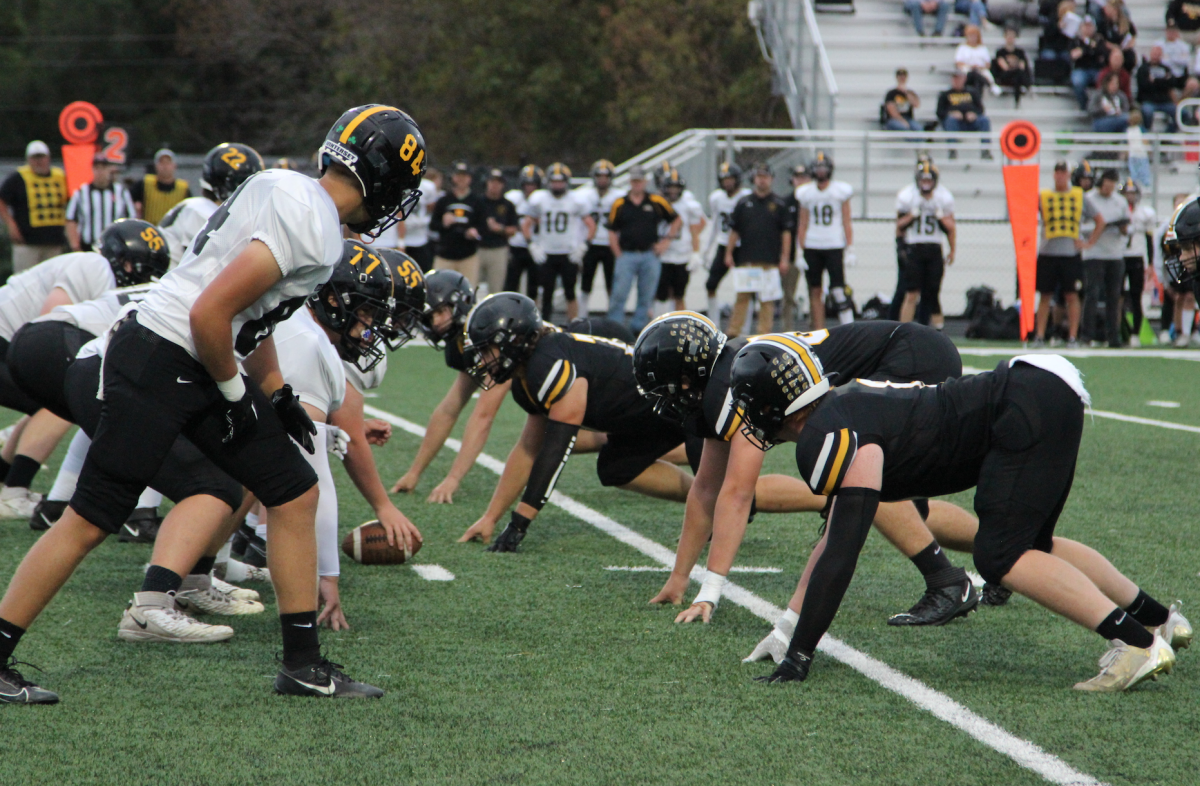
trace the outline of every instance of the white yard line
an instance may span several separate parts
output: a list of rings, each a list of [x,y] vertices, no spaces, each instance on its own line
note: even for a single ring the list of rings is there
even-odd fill
[[[1031,742],[1019,738],[971,711],[949,697],[826,634],[818,649],[964,732],[983,744],[1004,755],[1052,783],[1064,786],[1102,786],[1100,781],[1073,768],[1065,762]],[[674,552],[563,494],[556,491],[550,496],[550,503],[666,566],[674,566]],[[730,581],[724,586],[724,596],[772,625],[782,613],[782,609]],[[388,412],[369,405],[363,408],[368,415],[382,419],[418,437],[424,437],[425,429],[419,425]],[[498,474],[503,470],[503,462],[482,453],[476,463]],[[707,572],[698,566],[690,573],[693,580],[702,582]],[[461,441],[447,438],[446,446],[457,453],[461,448]]]
[[[1105,357],[1126,357],[1167,359],[1200,362],[1200,351],[1189,350],[1149,349],[1087,349],[1069,350],[1063,347],[1042,349],[1038,350],[1017,348],[978,348],[958,346],[960,355],[988,356],[1012,356],[1024,354],[1057,354],[1066,357],[1082,358]]]
[[[603,570],[610,571],[639,572],[670,572],[671,567],[665,566],[606,566]],[[763,567],[733,566],[729,572],[734,573],[759,574],[777,574],[782,572],[782,568]]]
[[[429,581],[454,581],[455,575],[446,569],[439,565],[433,564],[411,565],[411,568],[423,579]]]

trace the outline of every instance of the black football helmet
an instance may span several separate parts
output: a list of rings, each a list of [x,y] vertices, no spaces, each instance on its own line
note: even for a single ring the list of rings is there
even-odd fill
[[[390,351],[396,350],[413,338],[420,327],[426,306],[426,282],[418,263],[405,252],[390,248],[377,251],[389,267],[394,287],[395,306],[390,322],[380,331]]]
[[[670,172],[662,182],[662,188],[664,192],[669,188],[678,188],[681,195],[686,186],[686,180],[682,177],[677,169],[672,168]]]
[[[681,311],[666,314],[652,321],[642,332],[634,345],[633,358],[634,373],[640,395],[654,401],[654,412],[662,417],[681,422],[700,410],[704,393],[715,364],[727,338],[710,319],[695,312]]]
[[[560,194],[568,188],[572,174],[570,169],[566,165],[559,162],[554,162],[546,171],[546,178],[551,190],[558,194]],[[560,183],[560,188],[556,190],[554,186]]]
[[[1082,187],[1085,191],[1091,189],[1095,181],[1095,177],[1093,169],[1087,160],[1082,160],[1072,171],[1070,181],[1072,186]]]
[[[615,175],[615,167],[612,162],[606,159],[600,159],[592,164],[589,175],[594,179],[601,176],[607,176],[611,178]]]
[[[319,170],[323,175],[331,162],[336,162],[346,167],[359,180],[369,220],[348,225],[351,230],[374,238],[408,216],[420,200],[419,187],[427,165],[425,143],[419,127],[409,115],[394,107],[376,104],[369,104],[350,109],[339,118],[327,134],[319,152]]]
[[[735,188],[741,183],[743,172],[740,166],[733,162],[722,162],[718,168],[718,182],[723,186],[726,179],[732,178],[736,181]]]
[[[520,176],[519,181],[521,186],[532,185],[536,188],[540,188],[546,175],[542,169],[532,164],[523,167],[520,171]]]
[[[810,165],[810,171],[815,179],[819,181],[829,180],[832,176],[834,165],[832,157],[825,150],[817,150]]]
[[[462,274],[452,270],[444,269],[431,271],[425,278],[426,305],[420,327],[427,340],[440,351],[444,349],[447,341],[461,332],[475,303],[474,292],[469,282]],[[449,329],[438,333],[433,324],[433,313],[443,306],[450,306],[452,319]]]
[[[1165,270],[1178,285],[1197,279],[1197,268],[1200,263],[1200,199],[1193,198],[1180,205],[1173,214],[1163,239],[1163,261]]]
[[[206,154],[201,171],[200,184],[203,189],[211,193],[217,202],[223,202],[250,176],[265,169],[262,158],[254,148],[240,143],[222,143],[212,149]]]
[[[336,347],[341,358],[356,365],[363,373],[372,370],[385,355],[381,346],[388,331],[396,305],[394,284],[390,267],[378,253],[358,240],[344,240],[342,257],[329,280],[308,298],[316,319],[327,328],[341,335]]]
[[[468,373],[484,391],[510,380],[518,367],[527,362],[533,352],[544,326],[541,316],[533,300],[519,293],[501,292],[487,297],[478,303],[469,313],[465,327],[466,337],[464,352]],[[486,351],[494,348],[494,355]]]
[[[1133,202],[1135,203],[1140,200],[1142,190],[1137,181],[1128,176],[1121,184],[1118,191],[1123,195],[1127,196],[1133,196]]]
[[[789,334],[768,334],[750,341],[736,354],[731,371],[731,396],[743,420],[741,431],[748,440],[761,450],[768,450],[776,444],[779,431],[787,417],[815,402],[830,390],[830,382],[823,372],[820,362],[807,343]]]
[[[166,242],[157,227],[145,220],[127,218],[118,220],[105,229],[101,236],[98,246],[99,253],[109,260],[118,288],[147,283],[165,274],[170,266],[170,256]]]
[[[664,160],[654,167],[653,174],[653,181],[659,193],[663,190],[664,184],[670,176],[672,170],[672,166],[669,161]]]
[[[923,193],[928,193],[933,191],[937,186],[939,179],[939,170],[931,159],[927,158],[919,161],[916,168],[914,177],[919,190]],[[931,183],[927,189],[923,183]]]

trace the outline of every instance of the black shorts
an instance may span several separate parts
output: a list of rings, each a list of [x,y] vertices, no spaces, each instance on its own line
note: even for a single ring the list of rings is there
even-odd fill
[[[1037,259],[1036,288],[1039,293],[1053,295],[1060,286],[1063,293],[1080,293],[1083,288],[1083,264],[1081,255],[1076,255],[1072,257],[1059,257],[1039,255]]]
[[[0,406],[9,409],[31,415],[41,408],[37,402],[20,389],[13,377],[7,361],[9,346],[9,340],[0,338]]]
[[[928,314],[941,314],[940,290],[945,268],[941,243],[921,243],[909,245],[906,257],[904,277],[906,292],[920,291],[922,302],[928,303]]]
[[[1009,371],[1005,391],[991,425],[991,448],[982,462],[974,503],[980,523],[974,546],[974,563],[983,579],[997,584],[1027,550],[1052,551],[1054,530],[1072,485],[1084,420],[1084,405],[1077,394],[1055,374],[1020,362]]]
[[[422,245],[409,247],[405,249],[406,253],[413,258],[420,268],[423,274],[428,272],[432,269],[434,256],[434,243],[427,243]]]
[[[962,364],[960,355],[954,343],[940,331],[914,323],[904,323],[897,328],[885,349],[879,365],[869,379],[880,381],[886,380],[908,382],[917,381],[930,385],[938,384],[952,378],[962,377]]]
[[[609,433],[607,441],[599,450],[597,462],[597,475],[602,485],[608,487],[617,487],[625,485],[632,481],[664,455],[685,441],[683,427],[655,416],[650,416],[644,422],[644,427],[622,432]]]
[[[579,269],[570,259],[568,254],[548,254],[545,262],[538,266],[544,304],[551,303],[557,279],[561,279],[565,299],[573,302],[576,298],[575,287]],[[545,308],[542,314],[547,315],[551,313],[549,308]]]
[[[526,290],[529,298],[536,300],[539,287],[539,277],[538,268],[527,247],[510,246],[510,255],[506,270],[504,286],[505,291],[519,292],[522,273],[526,273]]]
[[[66,374],[80,348],[96,337],[91,333],[65,321],[52,320],[25,324],[14,335],[8,351],[9,370],[18,388],[40,405],[59,417],[68,420],[73,420],[65,390]]]
[[[710,296],[714,294],[719,286],[724,277],[730,270],[725,265],[726,245],[719,245],[716,250],[714,257],[712,261],[706,283],[706,289]],[[734,253],[735,265],[737,260],[737,250],[735,247]]]
[[[805,276],[810,289],[818,289],[823,287],[823,275],[827,270],[829,277],[829,285],[831,289],[845,286],[844,275],[844,249],[805,249],[803,255],[807,268]]]
[[[203,366],[180,347],[145,328],[132,318],[125,320],[111,340],[103,364],[103,408],[70,506],[103,531],[116,532],[134,508],[143,488],[152,484],[181,433],[220,470],[248,489],[267,507],[280,506],[301,496],[318,483],[316,474],[284,429],[267,396],[252,380],[245,380],[254,400],[258,421],[253,434],[235,448],[221,443],[224,426],[224,398]],[[76,393],[68,377],[71,396]]]
[[[611,294],[615,260],[611,248],[607,245],[589,244],[582,263],[582,275],[580,286],[583,292],[590,294],[593,287],[594,277],[598,267],[602,268],[606,291]]]
[[[657,287],[656,300],[665,301],[671,298],[683,298],[690,278],[687,264],[664,263],[661,266],[661,271]]]

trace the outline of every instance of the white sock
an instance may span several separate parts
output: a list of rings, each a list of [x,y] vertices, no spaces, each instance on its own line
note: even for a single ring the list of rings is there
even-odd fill
[[[70,443],[69,448],[54,482],[53,486],[46,499],[50,501],[66,502],[72,498],[79,475],[84,463],[91,441],[82,430],[78,430]]]
[[[799,617],[799,613],[788,608],[787,607],[777,623],[777,628],[780,623],[788,623],[793,629],[798,622]]]
[[[255,533],[265,542],[267,538],[267,524],[257,524],[255,527]]]
[[[842,287],[833,287],[830,291],[838,311],[838,319],[841,324],[850,324],[854,320],[852,307],[848,300]]]
[[[716,296],[708,297],[708,305],[707,316],[715,322],[719,319],[719,308]]]
[[[249,576],[248,566],[244,563],[234,559],[229,559],[226,564],[225,577],[225,581],[236,584],[240,583],[247,580]]]
[[[231,550],[231,544],[228,540],[221,548],[215,558],[216,564],[229,562]]]
[[[1193,331],[1196,309],[1185,309],[1182,310],[1182,334],[1189,337]]]
[[[747,310],[745,321],[741,328],[740,335],[745,336],[754,335],[754,322],[756,309],[754,307],[756,304],[755,300],[751,300],[750,306]]]
[[[163,500],[162,494],[149,488],[145,488],[141,494],[137,503],[137,508],[150,508],[157,509]]]
[[[258,515],[252,512],[248,512],[245,517],[245,524],[252,529],[256,529],[258,525]]]

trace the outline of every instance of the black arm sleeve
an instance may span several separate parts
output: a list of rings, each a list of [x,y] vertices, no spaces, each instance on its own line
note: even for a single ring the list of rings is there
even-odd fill
[[[853,576],[859,556],[879,504],[880,491],[872,489],[855,487],[840,489],[836,494],[828,523],[827,541],[823,552],[812,572],[799,619],[788,652],[789,657],[802,654],[810,659],[818,643],[832,622]]]
[[[549,420],[545,432],[541,449],[534,462],[524,494],[521,501],[540,511],[553,490],[555,484],[573,449],[580,426]]]

